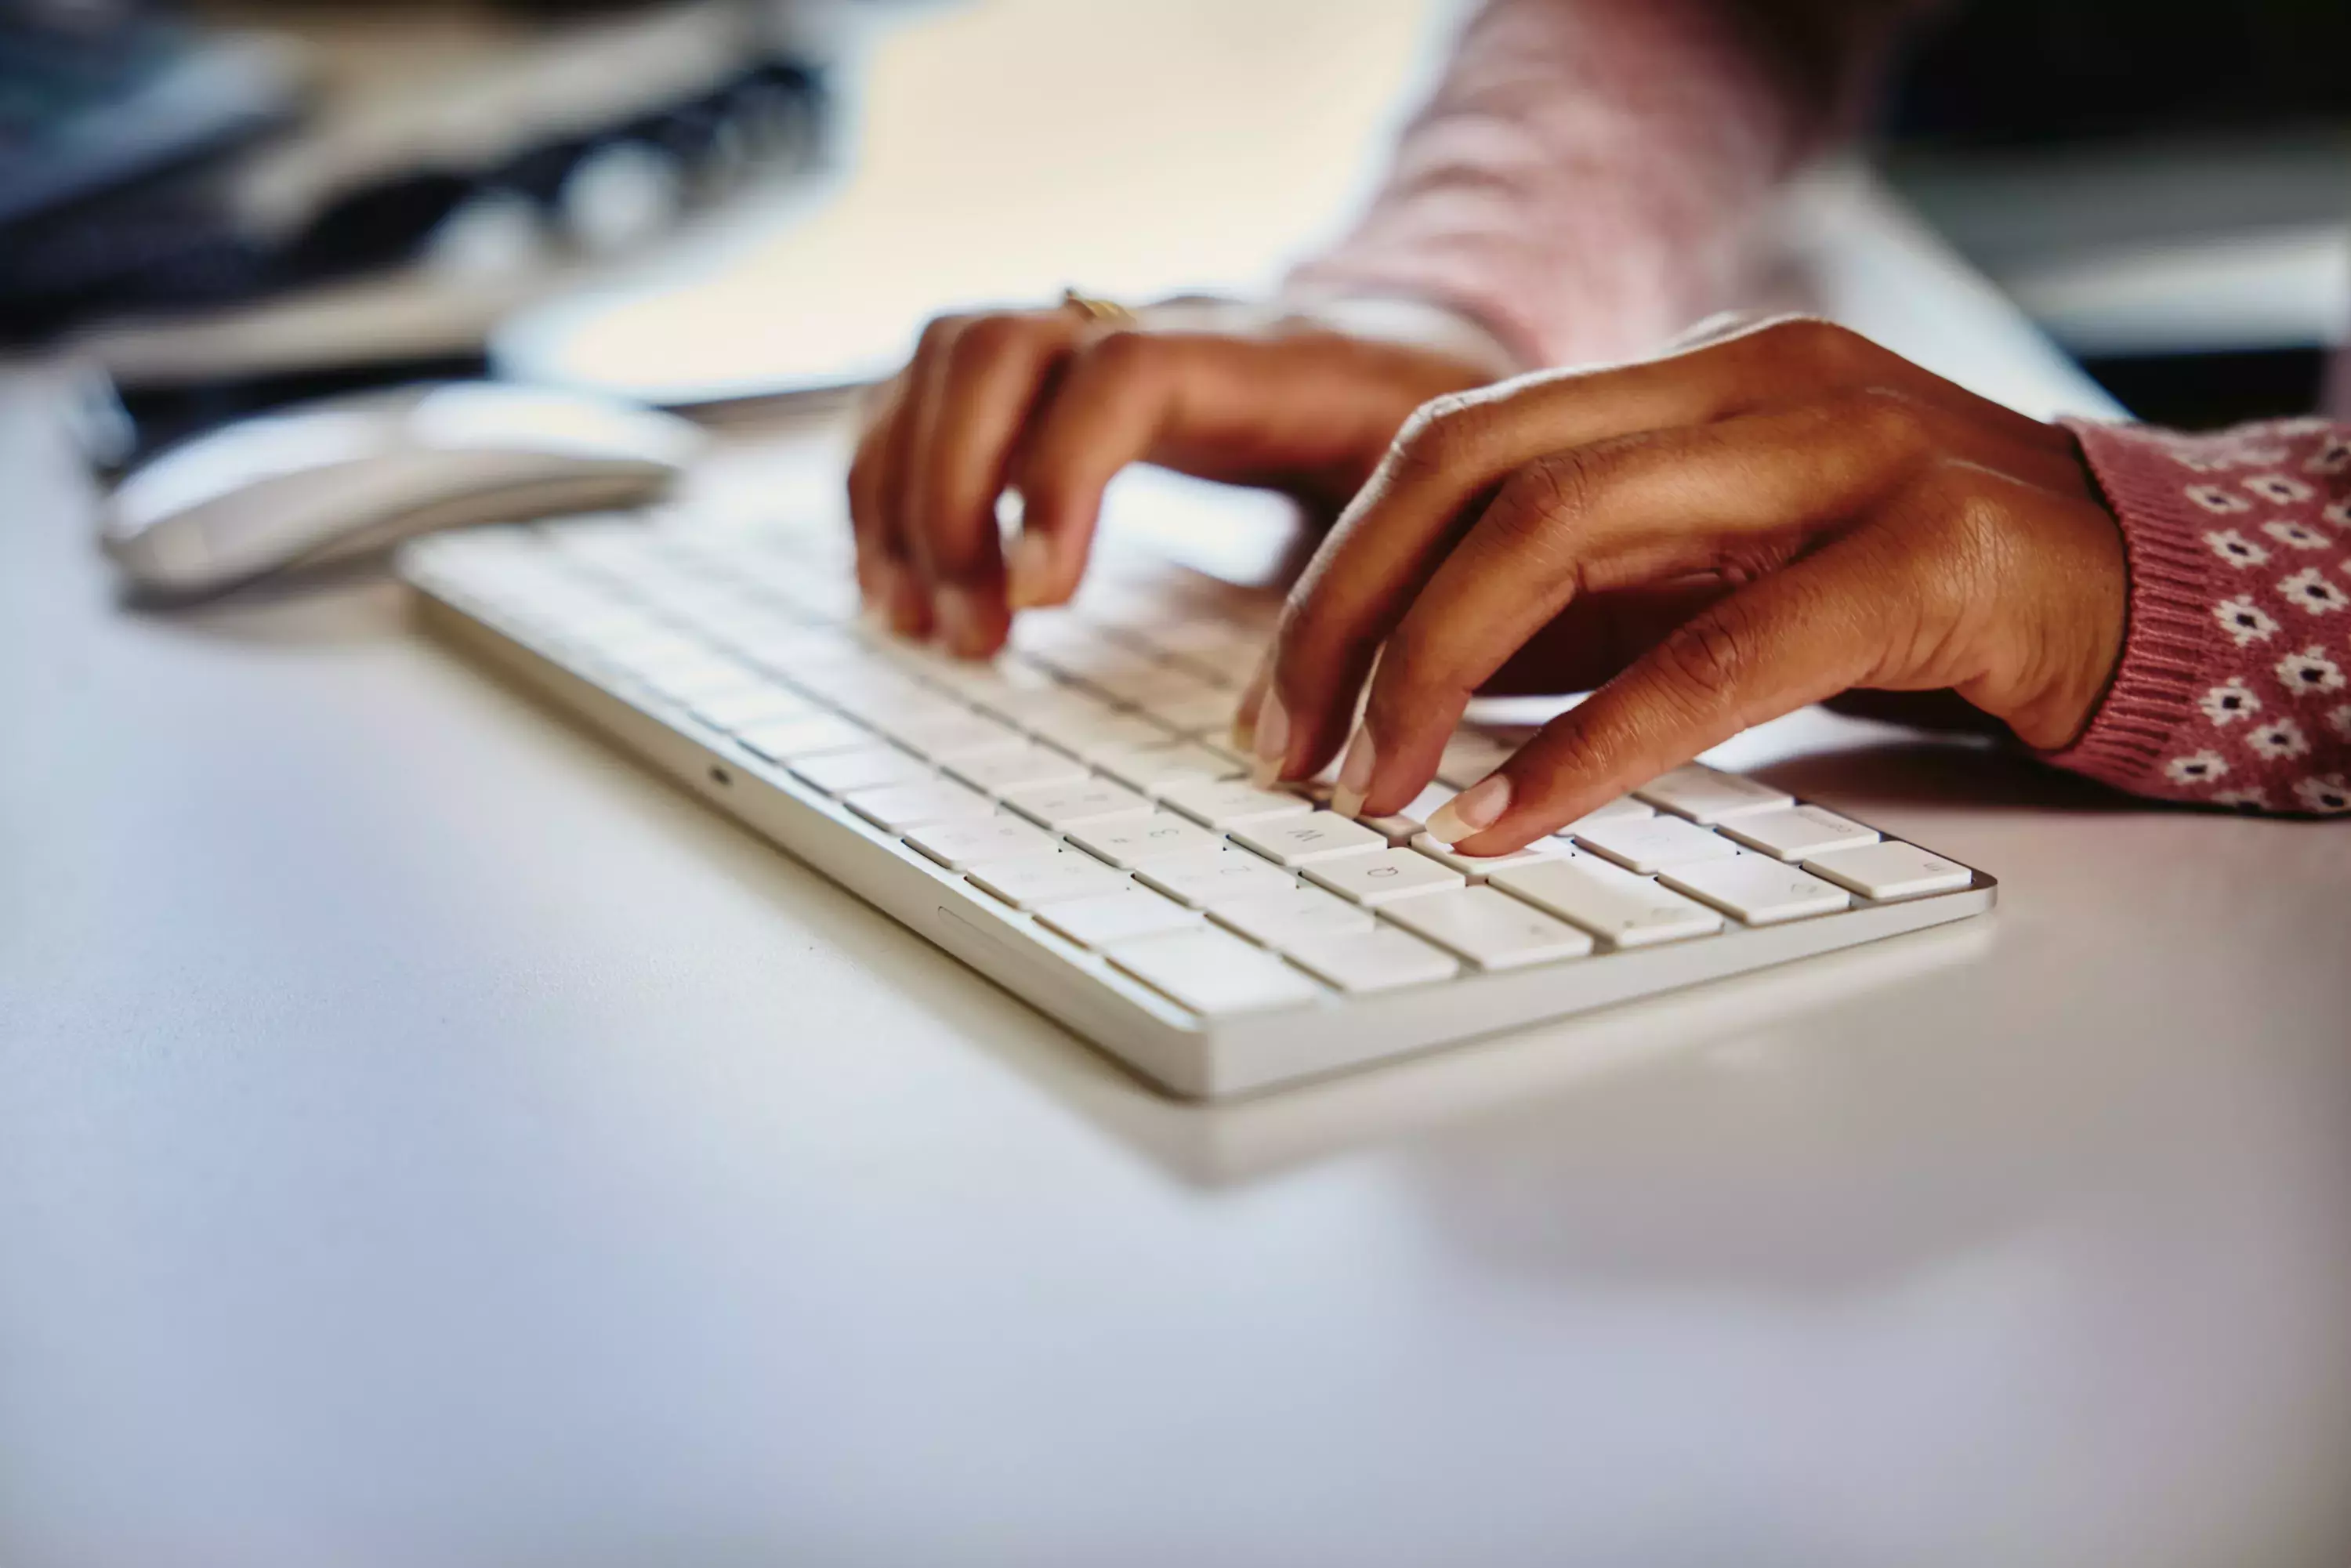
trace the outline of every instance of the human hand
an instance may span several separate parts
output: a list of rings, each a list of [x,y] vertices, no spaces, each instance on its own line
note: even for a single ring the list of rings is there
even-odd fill
[[[1406,416],[1429,398],[1491,380],[1492,371],[1447,349],[1353,334],[1311,320],[1214,305],[1174,313],[1169,326],[1098,322],[1075,308],[938,318],[925,330],[912,362],[879,392],[848,477],[862,596],[906,636],[938,634],[954,653],[982,657],[1002,645],[1012,610],[1064,601],[1080,583],[1104,486],[1128,463],[1150,462],[1201,477],[1284,490],[1333,516],[1372,472]],[[1000,552],[996,502],[1008,486],[1022,496],[1024,526],[1007,562]]]
[[[1980,399],[1842,328],[1786,319],[1652,361],[1591,372],[1545,372],[1437,401],[1416,414],[1293,590],[1269,665],[1243,698],[1241,737],[1259,755],[1260,778],[1311,776],[1347,744],[1334,808],[1353,815],[1400,811],[1429,779],[1468,698],[1500,675],[1518,690],[1594,691],[1429,821],[1430,833],[1479,855],[1511,852],[1750,726],[1852,688],[1955,692],[2034,747],[2062,747],[2086,726],[2120,657],[2127,587],[2121,537],[2069,434]],[[1347,730],[1367,676],[1372,688],[1352,742]]]

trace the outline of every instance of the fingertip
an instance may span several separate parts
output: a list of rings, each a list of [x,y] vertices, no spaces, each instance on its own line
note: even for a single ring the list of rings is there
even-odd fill
[[[1253,727],[1253,780],[1259,789],[1270,787],[1284,774],[1291,727],[1288,713],[1277,693],[1269,687],[1260,705]]]
[[[1340,765],[1332,797],[1332,810],[1339,815],[1352,819],[1360,817],[1377,767],[1376,748],[1366,727],[1359,727],[1349,745]]]
[[[899,635],[917,640],[928,634],[931,623],[931,602],[912,572],[893,564],[890,574],[884,608],[891,627]]]
[[[961,658],[980,659],[993,654],[1001,639],[1000,617],[990,600],[975,590],[959,584],[943,584],[933,596],[933,612],[940,638],[949,652]]]
[[[1016,611],[1042,607],[1051,601],[1051,591],[1054,576],[1051,540],[1039,531],[1023,531],[1013,542],[1007,563],[1007,596],[1009,606]]]
[[[1479,781],[1438,809],[1427,821],[1425,827],[1433,839],[1451,848],[1492,828],[1509,810],[1513,796],[1512,783],[1507,774],[1496,773]]]

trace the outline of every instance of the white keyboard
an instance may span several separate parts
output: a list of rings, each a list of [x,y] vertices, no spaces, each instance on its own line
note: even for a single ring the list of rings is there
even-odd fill
[[[516,673],[697,793],[1173,1092],[1202,1098],[1242,1092],[1968,917],[1991,907],[1996,884],[1984,874],[1746,779],[1692,766],[1665,776],[1525,852],[1482,862],[1453,855],[1419,831],[1419,818],[1509,754],[1512,734],[1467,726],[1448,749],[1439,780],[1405,816],[1357,823],[1319,808],[1319,790],[1259,790],[1224,739],[1238,687],[1255,667],[1274,609],[1259,597],[1160,562],[1100,564],[1072,609],[1022,617],[1008,652],[991,664],[965,664],[864,627],[838,536],[728,531],[632,517],[442,535],[402,553],[427,623],[452,642]]]

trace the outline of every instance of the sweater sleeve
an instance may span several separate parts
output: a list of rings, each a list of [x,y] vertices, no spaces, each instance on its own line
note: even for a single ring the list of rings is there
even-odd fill
[[[2084,735],[2049,760],[2137,794],[2271,812],[2332,815],[2351,810],[2351,424],[2301,419],[2257,423],[2207,436],[2074,422],[2074,431],[2123,530],[2130,576],[2126,644],[2113,684]]]
[[[1901,0],[1488,0],[1465,29],[1434,99],[1406,130],[1384,188],[1351,235],[1291,275],[1290,293],[1302,299],[1391,295],[1437,303],[1471,319],[1527,365],[1590,361],[1645,351],[1727,301],[1764,206],[1786,172],[1834,132],[1842,105],[1890,21],[1911,7]]]

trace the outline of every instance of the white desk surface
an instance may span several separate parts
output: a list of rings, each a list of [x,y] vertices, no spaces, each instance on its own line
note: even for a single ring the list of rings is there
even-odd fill
[[[1248,1103],[1207,1110],[1164,1101],[978,976],[412,632],[386,583],[169,617],[121,612],[88,541],[89,497],[34,381],[0,390],[0,1559],[16,1568],[136,1565],[1547,1563],[2334,1568],[2351,1549],[2351,984],[2344,968],[2351,829],[2143,810],[2009,758],[1808,715],[1739,742],[1730,760],[1995,872],[2004,890],[1993,919]],[[1855,319],[2048,407],[2085,396],[1867,199],[1816,213],[1814,275]]]

